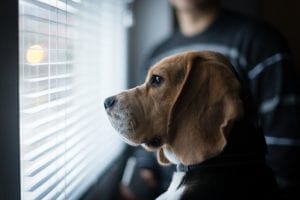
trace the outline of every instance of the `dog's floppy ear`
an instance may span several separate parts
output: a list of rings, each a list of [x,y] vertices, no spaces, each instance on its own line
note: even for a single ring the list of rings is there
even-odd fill
[[[231,129],[233,122],[243,113],[242,104],[239,95],[240,86],[238,81],[229,67],[230,63],[225,58],[219,54],[210,52],[204,52],[200,53],[188,53],[184,55],[184,63],[182,66],[184,69],[184,77],[169,115],[168,134],[168,138],[171,149],[182,163],[187,165],[194,164],[201,162],[220,153],[226,145],[226,138]]]

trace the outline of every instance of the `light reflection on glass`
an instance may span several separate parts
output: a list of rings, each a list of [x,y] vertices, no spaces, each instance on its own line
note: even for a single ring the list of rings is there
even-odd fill
[[[35,45],[33,45],[29,47],[26,53],[26,59],[29,64],[34,64],[39,63],[44,60],[45,56],[45,51],[43,47],[41,45],[37,44]]]

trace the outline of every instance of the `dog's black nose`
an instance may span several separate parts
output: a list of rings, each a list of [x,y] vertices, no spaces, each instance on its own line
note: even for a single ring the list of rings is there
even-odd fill
[[[104,104],[105,109],[107,109],[111,107],[115,104],[116,100],[115,97],[111,96],[113,97],[109,97],[105,99]]]

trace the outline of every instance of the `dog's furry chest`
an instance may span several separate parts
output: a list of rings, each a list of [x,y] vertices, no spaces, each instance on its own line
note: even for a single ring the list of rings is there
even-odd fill
[[[181,199],[181,197],[185,189],[185,187],[180,185],[182,181],[182,180],[186,174],[185,172],[175,172],[173,175],[172,181],[167,191],[158,197],[156,200],[177,200]]]

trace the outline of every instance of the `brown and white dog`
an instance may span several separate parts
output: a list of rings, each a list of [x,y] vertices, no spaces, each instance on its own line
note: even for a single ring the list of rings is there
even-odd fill
[[[212,52],[205,51],[201,52],[188,52],[163,59],[149,70],[145,83],[139,86],[106,99],[104,105],[112,125],[120,134],[125,141],[132,145],[141,145],[149,150],[157,150],[158,161],[163,164],[175,163],[179,171],[174,174],[172,183],[167,191],[157,199],[251,199],[265,197],[269,199],[278,199],[276,184],[271,171],[265,164],[264,158],[265,150],[263,136],[254,125],[253,112],[248,108],[246,100],[241,91],[241,85],[234,72],[231,65],[223,55]]]

